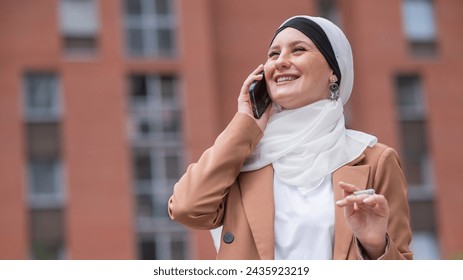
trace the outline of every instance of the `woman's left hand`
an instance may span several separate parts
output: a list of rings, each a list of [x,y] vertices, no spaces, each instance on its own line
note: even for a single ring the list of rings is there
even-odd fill
[[[389,209],[387,201],[383,195],[377,194],[370,195],[368,194],[354,195],[353,192],[360,190],[359,188],[354,185],[342,182],[338,184],[343,190],[343,194],[344,198],[336,202],[337,206],[344,208],[344,215],[354,235],[362,245],[368,255],[372,259],[377,259],[385,252],[387,227],[389,216]]]

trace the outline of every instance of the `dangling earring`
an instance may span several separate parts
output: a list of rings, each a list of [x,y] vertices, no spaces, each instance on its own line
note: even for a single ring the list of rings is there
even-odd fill
[[[339,86],[337,82],[336,84],[336,78],[333,77],[329,86],[330,96],[330,100],[335,101],[337,101],[339,97]]]

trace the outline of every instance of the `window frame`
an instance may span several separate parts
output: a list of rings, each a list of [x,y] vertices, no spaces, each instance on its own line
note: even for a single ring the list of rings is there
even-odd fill
[[[433,57],[437,55],[438,47],[437,41],[438,33],[436,22],[436,17],[434,5],[434,0],[402,0],[402,4],[401,8],[402,12],[402,25],[404,34],[408,42],[408,47],[411,54],[416,57]]]
[[[397,114],[397,120],[401,127],[403,122],[412,121],[423,121],[425,124],[425,129],[423,137],[427,137],[426,127],[427,121],[427,116],[426,103],[422,80],[421,75],[414,73],[405,73],[396,75],[395,79]],[[423,184],[416,185],[408,183],[409,196],[411,199],[424,200],[434,197],[434,179],[432,165],[432,159],[429,153],[422,159],[421,171]],[[400,95],[405,93],[406,90],[409,94],[413,94],[412,100],[413,104],[408,104],[404,105],[400,104]],[[409,84],[406,89],[400,85],[400,79],[409,81],[404,81]],[[402,132],[400,133],[401,142],[403,146]],[[402,149],[406,149],[406,147],[402,147]]]
[[[100,30],[99,5],[99,0],[59,0],[59,10],[58,8],[60,29],[62,40],[62,46],[66,55],[93,55],[97,53],[98,47],[98,41]],[[76,9],[81,11],[76,12]]]
[[[172,58],[177,56],[176,23],[173,1],[166,1],[170,14],[161,15],[157,13],[156,6],[152,0],[123,0],[124,2],[123,8],[124,12],[124,29],[126,54],[132,58],[143,58],[148,57],[159,58],[163,57]],[[168,30],[171,37],[171,48],[165,50],[161,48],[161,42],[159,32],[163,30]],[[127,1],[139,1],[141,6],[140,13],[138,14],[129,14],[127,7]],[[138,50],[132,48],[131,35],[136,30],[141,32],[140,40],[141,44]]]
[[[154,248],[157,259],[171,259],[173,255],[171,241],[173,234],[182,240],[185,251],[181,253],[185,258],[189,257],[188,235],[185,227],[171,221],[167,212],[167,203],[172,191],[172,187],[179,178],[184,168],[183,155],[182,116],[182,98],[179,86],[178,76],[174,74],[133,73],[128,76],[129,101],[130,111],[128,132],[132,147],[132,161],[135,169],[138,156],[149,158],[149,169],[151,174],[140,180],[136,179],[137,172],[134,168],[133,178],[135,201],[137,209],[136,214],[139,257],[141,258],[144,251],[141,247],[144,242],[155,242]],[[160,130],[150,131],[146,133],[138,130],[139,123],[146,121],[154,123],[163,122],[162,112],[167,110],[177,112],[180,123],[174,132],[166,132],[162,126]],[[169,176],[168,159],[171,154],[177,159],[178,168],[176,177]],[[146,208],[139,203],[139,199],[148,203]],[[163,81],[167,81],[172,84],[167,87],[163,87]],[[166,94],[162,91],[167,89],[172,92]]]

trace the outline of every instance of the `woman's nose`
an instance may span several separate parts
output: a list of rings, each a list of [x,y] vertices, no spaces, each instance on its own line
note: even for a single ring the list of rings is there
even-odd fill
[[[275,63],[275,67],[278,68],[284,68],[289,67],[290,63],[290,59],[289,54],[281,52],[278,58]]]

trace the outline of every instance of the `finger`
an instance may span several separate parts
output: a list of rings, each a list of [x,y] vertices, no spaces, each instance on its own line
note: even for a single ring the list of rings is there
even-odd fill
[[[355,203],[356,201],[360,201],[360,199],[355,197],[354,192],[361,190],[356,186],[356,185],[341,181],[340,181],[338,185],[343,190],[342,192],[344,199],[338,201],[336,204],[341,207],[345,207],[349,205],[352,209],[349,208],[349,211],[354,211],[355,209]],[[367,196],[363,196],[364,199]]]
[[[356,191],[361,190],[358,187],[352,184],[340,181],[339,183],[339,187],[343,189],[345,196],[351,195],[354,191]]]
[[[346,191],[343,190],[343,194],[344,198],[335,202],[338,207],[344,208],[344,213],[346,217],[348,217],[352,215],[355,211],[355,205],[347,199],[349,196]]]
[[[345,198],[349,203],[364,204],[366,200],[369,203],[365,203],[368,204],[375,204],[374,200],[371,200],[371,199],[374,195],[363,194],[359,195],[351,194]]]
[[[357,196],[353,195],[346,198],[347,203],[353,203],[354,207],[359,210],[364,211],[372,212],[372,211],[378,215],[385,215],[389,212],[388,207],[387,201],[383,195],[379,195],[375,194],[376,195],[365,195]]]
[[[245,85],[246,84],[250,85],[252,82],[262,80],[263,78],[263,74],[260,70],[259,72],[258,69],[262,69],[259,67],[252,73],[251,73],[245,81]],[[256,72],[257,71],[257,74]]]
[[[367,197],[363,199],[362,203],[365,205],[372,206],[377,206],[381,209],[388,209],[388,205],[387,200],[383,195],[376,194]]]
[[[261,80],[263,77],[264,76],[260,73],[263,71],[263,65],[261,64],[247,77],[243,83],[241,90],[241,95],[245,95],[249,93],[248,92],[250,86],[253,81],[257,80]]]
[[[343,201],[337,201],[336,204],[338,207],[343,208],[344,212],[344,216],[347,217],[348,217],[352,216],[355,212],[355,204],[350,204]]]
[[[264,68],[264,66],[265,65],[261,64],[251,73],[255,75],[262,74],[261,72],[263,72]]]
[[[238,107],[238,112],[245,113],[253,117],[252,108],[249,93],[249,88],[251,84],[254,80],[260,80],[264,77],[262,76],[264,75],[258,74],[263,71],[263,65],[261,64],[247,77],[243,83],[240,93],[237,99]]]
[[[343,190],[343,196],[345,197],[337,202],[338,206],[343,206],[351,204],[358,204],[360,205],[365,203],[364,201],[368,198],[372,196],[373,195],[365,194],[355,195],[354,193],[350,193]],[[371,202],[371,204],[375,204],[375,202]]]

